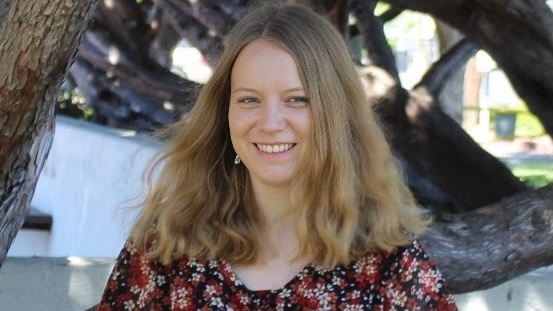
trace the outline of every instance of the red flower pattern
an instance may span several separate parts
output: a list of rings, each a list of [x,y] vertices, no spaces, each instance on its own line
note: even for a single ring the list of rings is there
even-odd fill
[[[408,246],[397,248],[394,252],[369,255],[349,264],[327,269],[311,265],[306,266],[297,276],[279,290],[269,290],[253,291],[246,288],[233,272],[230,265],[224,260],[206,260],[184,257],[166,265],[154,260],[147,260],[141,252],[128,242],[121,252],[106,287],[97,311],[120,310],[136,311],[143,310],[171,310],[175,311],[208,310],[361,310],[440,310],[453,311],[457,309],[451,295],[447,292],[441,274],[427,256],[419,242],[415,241]]]

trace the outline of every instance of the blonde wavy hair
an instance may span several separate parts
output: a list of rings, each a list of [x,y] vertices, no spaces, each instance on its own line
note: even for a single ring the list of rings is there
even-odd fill
[[[428,221],[417,212],[413,197],[402,180],[382,131],[376,120],[345,43],[332,24],[306,6],[288,4],[270,4],[256,8],[237,24],[226,37],[224,52],[210,79],[203,87],[192,110],[181,120],[168,129],[171,139],[150,169],[144,207],[131,233],[130,240],[136,245],[145,247],[148,255],[165,263],[185,255],[209,259],[222,258],[232,263],[251,264],[258,256],[258,237],[264,227],[253,199],[249,175],[246,167],[234,164],[234,152],[230,139],[228,120],[230,96],[230,75],[236,57],[246,45],[260,38],[274,42],[286,49],[296,61],[312,111],[312,142],[292,185],[291,195],[300,245],[299,256],[309,254],[314,264],[330,267],[348,262],[370,252],[389,251],[398,246],[406,244],[425,229]]]

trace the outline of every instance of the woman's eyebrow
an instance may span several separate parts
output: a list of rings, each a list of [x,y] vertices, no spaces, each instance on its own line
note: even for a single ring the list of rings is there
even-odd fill
[[[300,92],[304,92],[304,88],[302,87],[295,87],[293,88],[289,88],[291,89],[284,90],[284,94],[285,93]]]
[[[245,87],[240,87],[236,89],[231,92],[231,94],[232,94],[239,92],[249,92],[258,93],[258,91],[254,89]]]
[[[230,93],[232,94],[240,92],[248,92],[259,93],[256,89],[245,87],[239,87],[234,90]],[[302,87],[292,87],[294,88],[287,89],[283,91],[283,93],[302,92],[304,92],[304,88]]]

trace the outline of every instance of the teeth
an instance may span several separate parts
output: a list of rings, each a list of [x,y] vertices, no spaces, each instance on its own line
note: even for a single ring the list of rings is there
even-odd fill
[[[293,144],[286,144],[270,145],[256,144],[257,148],[262,151],[268,153],[274,153],[283,152],[288,150],[292,148]]]

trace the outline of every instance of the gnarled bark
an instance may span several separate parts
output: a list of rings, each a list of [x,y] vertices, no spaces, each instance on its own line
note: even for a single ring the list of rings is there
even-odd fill
[[[553,184],[540,189],[521,193],[505,198],[498,202],[467,213],[442,215],[427,234],[422,238],[430,255],[437,263],[442,271],[451,291],[455,293],[461,293],[489,288],[540,267],[553,264]]]
[[[0,266],[12,241],[23,222],[40,172],[51,145],[54,128],[53,122],[55,102],[59,86],[82,33],[95,6],[95,1],[35,0],[13,0],[0,30],[0,220]]]

